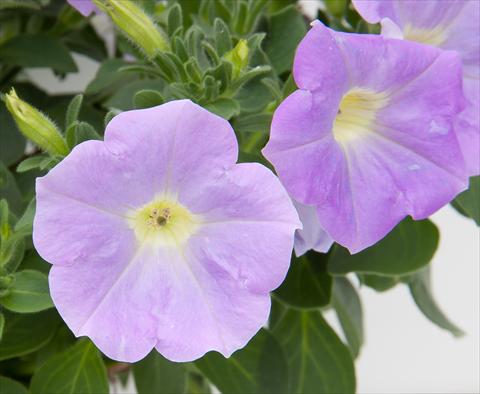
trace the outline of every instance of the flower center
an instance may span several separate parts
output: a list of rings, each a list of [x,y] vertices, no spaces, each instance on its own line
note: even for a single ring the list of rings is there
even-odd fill
[[[416,28],[409,24],[404,27],[403,35],[405,39],[422,43],[434,46],[439,46],[444,43],[447,37],[445,33],[445,29],[443,27],[437,26],[433,29],[428,29]]]
[[[354,88],[347,92],[342,99],[339,106],[338,112],[333,125],[333,135],[336,141],[343,145],[372,132],[372,127],[375,120],[377,111],[387,105],[389,96],[385,93],[376,93],[366,89]]]
[[[198,228],[200,221],[198,216],[193,214],[186,208],[173,199],[169,199],[161,198],[147,204],[134,211],[129,220],[131,228],[133,228],[138,241],[142,243],[146,242],[158,246],[179,246],[187,241],[187,240]]]

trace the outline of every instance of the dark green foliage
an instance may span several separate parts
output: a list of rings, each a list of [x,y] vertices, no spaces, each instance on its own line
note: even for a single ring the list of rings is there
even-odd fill
[[[477,226],[480,226],[480,176],[470,178],[470,182],[469,189],[460,194],[456,199],[452,202],[455,208],[465,215],[471,218],[476,222]]]
[[[327,255],[311,251],[299,258],[293,258],[291,264],[286,280],[283,283],[274,293],[280,300],[291,306],[301,308],[317,308],[330,304],[332,288],[332,278],[327,271]]]
[[[185,364],[179,363],[174,363],[166,359],[154,350],[144,359],[134,365],[133,371],[135,379],[135,383],[139,394],[148,394],[153,392],[157,394],[163,394],[176,393],[181,394],[186,392],[187,375],[187,368]]]
[[[227,359],[217,353],[211,352],[195,363],[202,373],[218,388],[225,393],[237,394],[250,393],[283,393],[287,385],[288,380],[287,365],[287,355],[269,331],[262,329],[250,342],[245,348],[235,352],[231,358]]]
[[[355,375],[353,361],[350,351],[341,341],[323,318],[319,311],[299,311],[292,309],[286,312],[283,317],[275,327],[274,334],[288,355],[289,381],[287,393],[353,393],[355,389]]]
[[[408,274],[421,268],[429,263],[437,248],[439,237],[438,229],[430,220],[416,221],[408,218],[403,221],[381,241],[359,253],[352,255],[345,249],[337,245],[328,263],[328,270],[333,274],[344,274],[350,272],[359,272],[392,276]]]

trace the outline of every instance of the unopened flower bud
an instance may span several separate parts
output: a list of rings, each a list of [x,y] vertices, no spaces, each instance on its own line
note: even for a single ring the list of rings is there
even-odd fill
[[[225,59],[229,61],[233,64],[233,73],[234,78],[238,77],[240,73],[248,64],[249,52],[249,48],[246,39],[240,39],[236,46],[232,50],[225,54]]]
[[[116,25],[136,44],[145,52],[148,57],[153,57],[158,51],[165,51],[169,49],[168,42],[162,33],[149,16],[135,2],[128,0],[93,0],[97,7],[108,14]]]
[[[12,115],[16,123],[18,128],[26,137],[37,145],[43,150],[53,155],[60,155],[64,156],[68,154],[69,150],[65,141],[55,124],[42,113],[31,105],[20,99],[12,87],[11,92],[5,95],[5,100],[7,109]]]

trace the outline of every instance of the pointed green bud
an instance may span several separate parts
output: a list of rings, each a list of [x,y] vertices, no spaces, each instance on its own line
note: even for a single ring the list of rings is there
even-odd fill
[[[249,49],[247,41],[244,39],[240,39],[236,46],[231,50],[224,55],[225,59],[233,64],[233,78],[237,78],[240,74],[243,69],[247,67],[249,58]]]
[[[9,224],[9,210],[8,203],[5,199],[1,199],[0,202],[0,243],[1,245],[1,240],[5,240],[8,239],[11,233],[11,228]]]
[[[24,135],[27,138],[37,145],[43,150],[53,155],[60,155],[64,156],[68,154],[69,150],[65,141],[60,132],[53,122],[37,109],[20,99],[12,87],[11,92],[5,95],[5,101],[7,109],[12,115],[16,123],[18,128]]]
[[[158,51],[169,51],[169,45],[164,35],[149,16],[145,13],[141,7],[131,0],[93,0],[97,7],[108,14],[116,25],[136,44],[143,50],[148,57],[154,57]]]

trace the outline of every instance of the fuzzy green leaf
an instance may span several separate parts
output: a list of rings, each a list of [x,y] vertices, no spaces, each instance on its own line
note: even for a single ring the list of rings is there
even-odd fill
[[[283,9],[277,13],[271,16],[269,30],[265,46],[265,50],[276,72],[279,75],[292,68],[295,51],[300,41],[305,35],[307,31],[307,25],[301,14],[296,7],[292,5]]]
[[[298,258],[293,258],[290,267],[287,277],[281,286],[274,293],[280,300],[292,306],[300,308],[318,308],[329,304],[331,298],[332,282],[332,277],[326,272],[327,260],[327,255],[311,251],[306,254]]]
[[[5,314],[6,321],[4,331],[3,338],[0,344],[0,360],[3,360],[25,355],[35,351],[41,348],[51,340],[60,322],[58,315],[54,310],[49,310],[38,313],[32,314]]]
[[[460,194],[454,201],[459,205],[463,213],[474,220],[479,227],[480,225],[480,176],[470,178],[470,182],[469,189]]]
[[[234,353],[230,358],[226,359],[218,353],[210,352],[195,363],[204,375],[223,393],[235,394],[278,393],[283,392],[288,383],[287,363],[282,349],[273,336],[267,330],[263,329],[249,342],[246,347]]]
[[[16,65],[24,67],[46,67],[51,68],[59,72],[76,72],[77,68],[74,61],[67,48],[56,38],[46,34],[40,33],[35,34],[21,34],[11,39],[0,47],[0,62],[7,64]]]
[[[74,346],[62,353],[53,356],[35,372],[32,378],[30,390],[32,394],[58,394],[71,393],[94,394],[109,394],[109,386],[105,366],[101,357],[98,351],[90,341],[85,339],[77,342]]]
[[[344,274],[350,272],[358,272],[392,276],[408,274],[421,268],[428,264],[436,251],[439,239],[439,232],[435,225],[429,220],[415,221],[410,218],[406,218],[381,241],[359,253],[352,255],[345,249],[337,245],[328,263],[328,270],[333,274]]]
[[[8,310],[19,313],[31,313],[40,311],[51,308],[54,306],[49,293],[48,280],[47,276],[39,271],[31,270],[25,270],[14,273],[14,281],[9,290],[8,294],[0,299],[0,304],[4,306]]]
[[[22,384],[21,383],[9,378],[4,376],[0,376],[0,394],[27,394],[28,392],[26,387]]]
[[[172,394],[170,393],[180,394],[185,393],[186,386],[187,370],[185,364],[172,362],[166,359],[154,349],[149,355],[138,363],[134,364],[133,371],[136,386],[139,394],[148,394],[152,393],[159,394]]]
[[[347,278],[340,277],[336,277],[334,282],[333,291],[333,306],[336,312],[337,316],[346,338],[349,347],[354,358],[358,357],[364,339],[363,332],[363,314],[361,302],[358,293]]]
[[[432,292],[429,267],[428,267],[413,275],[409,281],[408,285],[413,298],[418,307],[427,318],[435,324],[440,327],[451,332],[454,336],[459,337],[464,335],[464,332],[449,320],[441,310],[435,301]]]
[[[355,374],[352,356],[349,350],[323,318],[319,311],[302,311],[290,309],[276,325],[274,329],[274,334],[281,344],[287,355],[290,379],[287,392],[292,394],[321,393],[339,393],[346,394],[355,392]]]

